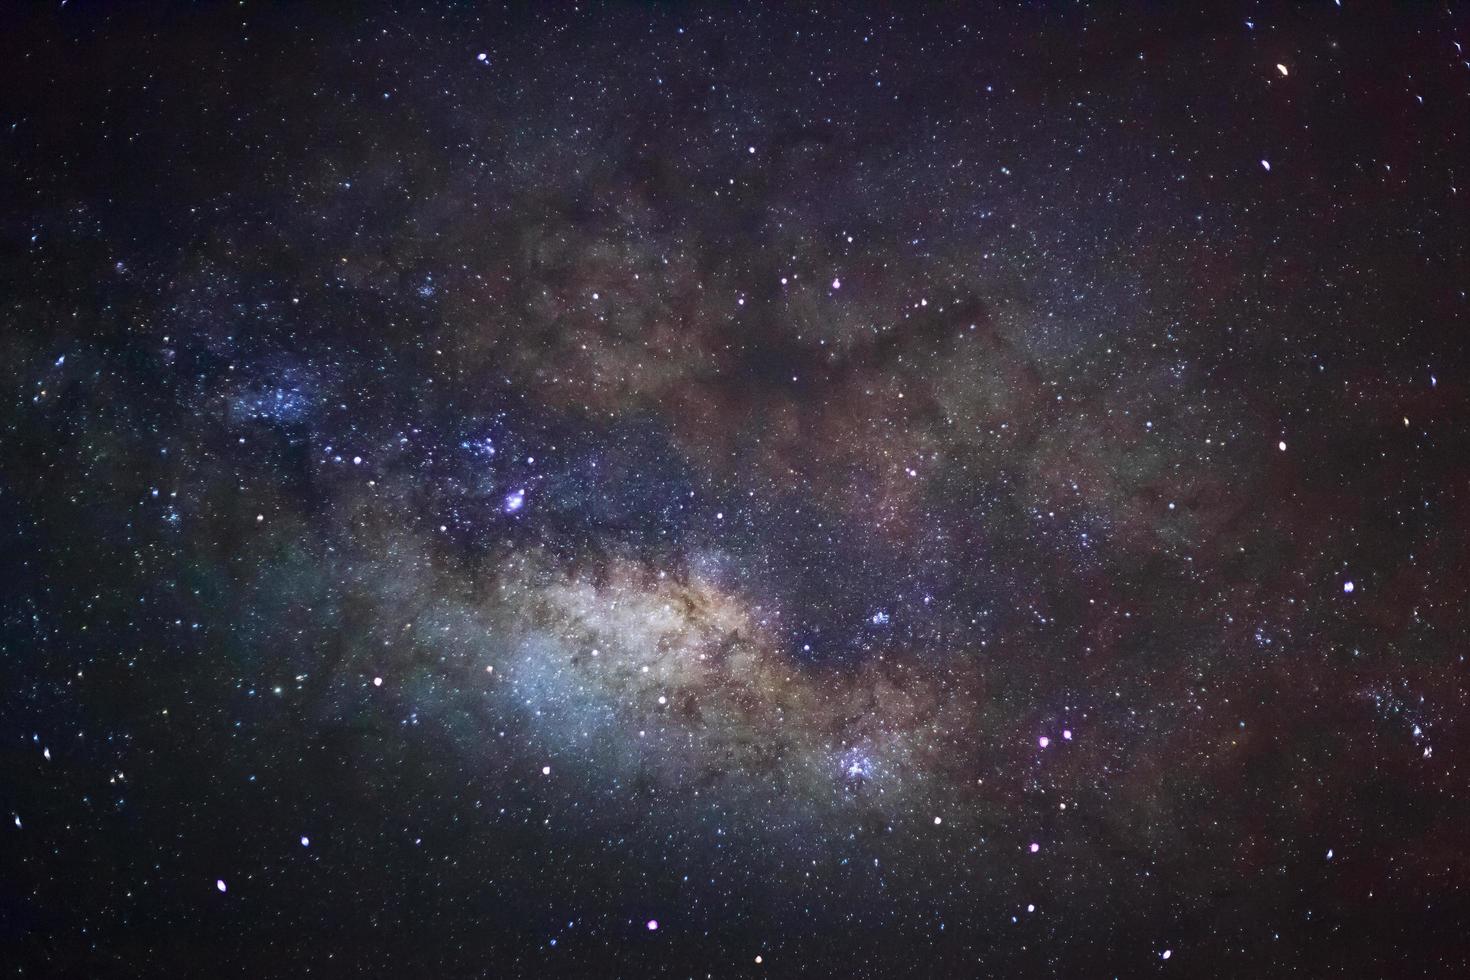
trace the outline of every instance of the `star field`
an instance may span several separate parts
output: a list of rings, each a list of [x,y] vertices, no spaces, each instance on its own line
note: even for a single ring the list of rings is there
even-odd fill
[[[881,977],[928,976],[1462,976],[1470,972],[1466,752],[1470,750],[1470,441],[1465,424],[1470,265],[1470,21],[1453,5],[780,5],[113,6],[74,0],[9,14],[0,44],[0,530],[0,746],[0,961],[10,976]]]

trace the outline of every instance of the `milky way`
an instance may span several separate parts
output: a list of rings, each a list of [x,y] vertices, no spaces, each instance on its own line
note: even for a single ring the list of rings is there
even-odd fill
[[[1470,614],[1470,440],[1466,439],[1470,30],[1462,10],[1323,3],[1207,11],[634,5],[413,11],[230,7],[148,12],[76,2],[29,12],[5,33],[0,208],[3,589],[5,866],[0,944],[19,975],[482,976],[1460,976],[1470,971],[1464,655]]]

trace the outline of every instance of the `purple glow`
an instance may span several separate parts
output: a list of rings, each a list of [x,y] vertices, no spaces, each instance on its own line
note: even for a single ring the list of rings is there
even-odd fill
[[[522,509],[525,503],[525,493],[524,489],[518,489],[508,494],[504,499],[503,507],[504,513],[513,514]]]

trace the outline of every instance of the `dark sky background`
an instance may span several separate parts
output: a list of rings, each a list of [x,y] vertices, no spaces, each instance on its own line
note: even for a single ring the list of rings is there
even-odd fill
[[[1053,976],[1452,977],[1470,974],[1470,685],[1470,425],[1466,394],[1470,209],[1470,9],[1445,4],[581,5],[386,7],[289,4],[114,4],[75,0],[0,12],[0,834],[0,960],[9,976],[871,977]]]

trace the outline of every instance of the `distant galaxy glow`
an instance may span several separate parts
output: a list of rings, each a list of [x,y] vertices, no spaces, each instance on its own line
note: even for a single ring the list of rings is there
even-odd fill
[[[1470,10],[1316,3],[1233,12],[1162,5],[586,5],[144,8],[61,2],[17,12],[7,30],[3,287],[5,684],[8,963],[21,975],[483,976],[511,977],[1470,976],[1466,654],[1470,647],[1470,115]]]

